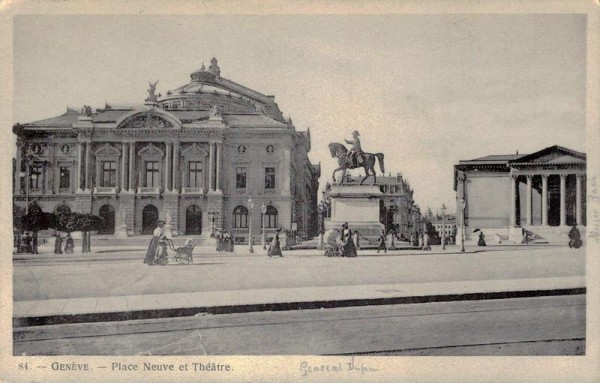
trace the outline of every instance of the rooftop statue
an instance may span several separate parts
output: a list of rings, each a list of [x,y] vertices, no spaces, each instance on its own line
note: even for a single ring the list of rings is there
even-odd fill
[[[345,142],[352,145],[351,149],[349,151],[343,144],[337,143],[330,143],[329,148],[331,156],[338,159],[338,168],[333,171],[332,177],[334,183],[336,182],[335,175],[338,171],[342,170],[342,176],[339,183],[341,184],[345,178],[346,172],[349,169],[363,168],[365,172],[365,176],[360,182],[361,185],[371,174],[373,177],[373,185],[376,181],[375,162],[378,159],[381,172],[384,173],[384,157],[383,153],[366,153],[362,151],[359,137],[360,135],[358,131],[352,132],[353,140],[345,140]]]
[[[155,93],[156,91],[156,86],[159,81],[157,80],[154,84],[150,83],[149,84],[148,94],[148,98],[145,100],[151,102],[155,102],[157,101],[157,97]]]

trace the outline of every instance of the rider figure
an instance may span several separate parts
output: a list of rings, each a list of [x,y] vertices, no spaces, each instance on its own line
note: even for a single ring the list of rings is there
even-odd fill
[[[349,158],[350,158],[352,163],[354,163],[354,158],[356,158],[356,162],[358,166],[361,166],[363,162],[363,154],[359,137],[359,131],[353,131],[352,134],[353,140],[346,140],[345,139],[346,143],[353,145],[348,153]]]

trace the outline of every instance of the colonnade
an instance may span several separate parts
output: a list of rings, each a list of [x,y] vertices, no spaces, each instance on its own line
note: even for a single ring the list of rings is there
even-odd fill
[[[533,215],[532,211],[533,207],[532,201],[533,179],[534,176],[542,176],[541,209],[541,226],[548,226],[548,177],[553,174],[544,173],[546,174],[532,173],[530,174],[523,174],[526,178],[526,204],[525,225],[529,226],[533,225]],[[560,178],[560,226],[566,226],[567,208],[567,202],[566,198],[567,192],[566,181],[568,174],[564,173],[557,174]],[[576,194],[575,209],[575,223],[580,226],[583,223],[582,218],[582,180],[585,174],[576,174]],[[517,174],[511,174],[511,209],[510,222],[512,226],[517,226],[517,205],[518,185]]]

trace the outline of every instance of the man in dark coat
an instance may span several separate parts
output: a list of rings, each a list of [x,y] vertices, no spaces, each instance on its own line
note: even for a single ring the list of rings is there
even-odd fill
[[[384,250],[384,253],[387,253],[386,240],[386,235],[384,230],[383,228],[380,232],[380,235],[378,241],[378,248],[377,253],[378,253],[382,250]]]

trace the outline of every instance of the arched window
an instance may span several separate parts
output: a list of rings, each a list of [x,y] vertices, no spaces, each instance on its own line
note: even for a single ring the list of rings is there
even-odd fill
[[[262,218],[263,218],[261,213],[261,228],[263,223],[262,222],[264,222],[265,228],[277,228],[278,226],[278,213],[277,209],[273,206],[268,204],[266,213],[264,216],[264,221]]]
[[[235,208],[233,212],[233,228],[247,228],[248,226],[248,209],[245,207],[240,205]]]

